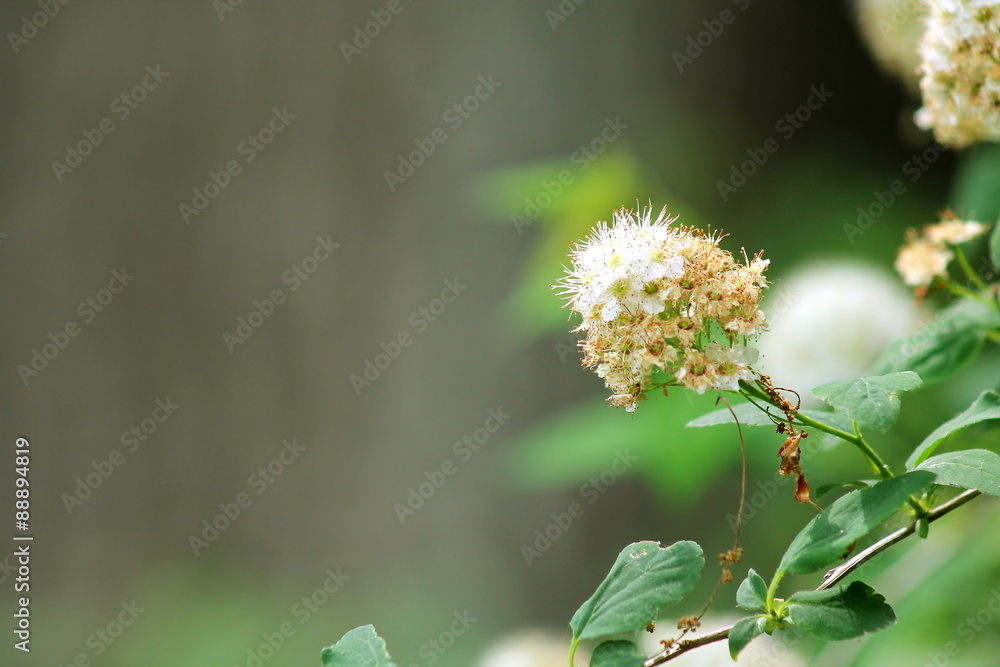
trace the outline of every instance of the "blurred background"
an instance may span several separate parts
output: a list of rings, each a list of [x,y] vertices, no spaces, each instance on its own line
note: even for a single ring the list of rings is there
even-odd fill
[[[32,654],[3,646],[3,665],[308,665],[350,628],[373,622],[399,665],[564,665],[569,620],[629,541],[695,539],[709,555],[729,548],[739,488],[739,444],[731,428],[683,429],[685,422],[715,408],[712,398],[676,392],[641,405],[635,417],[607,406],[602,381],[580,365],[572,326],[551,290],[571,244],[621,205],[665,204],[686,223],[725,229],[727,250],[766,251],[773,285],[764,363],[781,385],[799,389],[865,372],[888,340],[914,330],[926,315],[890,270],[906,227],[929,223],[948,204],[993,220],[996,195],[960,175],[995,154],[941,152],[909,120],[919,103],[905,82],[881,70],[861,39],[852,4],[736,1],[354,2],[257,3],[232,1],[71,3],[18,0],[0,6],[8,50],[3,57],[0,272],[2,420],[10,453],[17,435],[32,441]],[[765,646],[745,664],[929,665],[951,640],[962,648],[949,664],[993,664],[1000,638],[989,604],[1000,597],[997,506],[986,498],[936,524],[928,541],[899,546],[863,573],[896,608],[900,624],[860,642]],[[788,541],[813,513],[776,474],[777,435],[749,428],[750,495],[742,566],[770,573]],[[946,386],[908,395],[900,426],[877,443],[898,466],[915,442],[998,380],[995,354]],[[812,485],[868,473],[860,457],[814,438],[802,459]],[[735,585],[724,589],[705,624],[723,625],[734,611]],[[718,574],[711,557],[702,586],[675,613],[696,613]],[[10,559],[0,568],[5,618],[11,619],[13,577]],[[901,8],[888,25],[913,29],[913,12]],[[560,517],[573,502],[584,508],[569,526]],[[979,611],[979,630],[967,637],[966,617]],[[664,619],[653,640],[670,636],[673,619]],[[685,664],[711,664],[697,652]]]

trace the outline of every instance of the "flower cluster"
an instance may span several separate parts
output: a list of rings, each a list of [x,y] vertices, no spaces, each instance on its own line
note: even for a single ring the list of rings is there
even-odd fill
[[[930,11],[926,31],[920,45],[923,106],[916,114],[915,121],[922,129],[933,129],[936,139],[942,144],[962,148],[978,141],[1000,141],[1000,2],[987,0],[936,0],[928,3]]]
[[[936,277],[947,277],[947,266],[954,257],[954,253],[948,246],[966,242],[984,233],[989,226],[973,221],[962,221],[949,212],[945,212],[940,223],[925,226],[921,234],[912,229],[907,232],[907,244],[900,249],[894,266],[908,286],[925,287],[930,285]]]
[[[611,403],[633,412],[644,391],[652,387],[654,368],[662,373],[655,386],[682,385],[702,393],[710,389],[738,389],[738,382],[754,377],[750,365],[756,361],[757,351],[746,346],[747,340],[764,329],[764,316],[758,307],[766,281],[762,275],[769,262],[759,255],[740,264],[718,245],[721,236],[671,224],[677,219],[668,217],[665,207],[654,221],[651,206],[639,213],[625,208],[615,212],[613,226],[602,222],[571,254],[572,266],[559,284],[568,306],[584,319],[576,330],[586,333],[584,366],[594,367],[612,391]]]

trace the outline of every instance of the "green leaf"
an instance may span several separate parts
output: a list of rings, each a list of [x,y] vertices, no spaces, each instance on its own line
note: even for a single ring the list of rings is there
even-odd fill
[[[734,412],[742,425],[751,426],[774,426],[774,422],[762,411],[753,404],[748,402],[744,402],[732,406]],[[722,408],[687,422],[686,427],[695,428],[734,423],[733,415],[728,408]],[[775,410],[774,415],[781,420],[782,415]]]
[[[774,422],[765,414],[750,402],[734,405],[733,408],[742,426],[763,426],[774,427]],[[841,414],[822,410],[805,409],[800,412],[806,417],[837,429],[852,432],[852,423],[850,419]],[[733,417],[728,408],[722,408],[687,422],[686,427],[695,428],[734,423]],[[771,413],[780,420],[784,420],[784,416],[775,409],[771,407]]]
[[[752,569],[750,569],[747,577],[741,584],[736,595],[736,605],[744,609],[751,610],[765,610],[767,607],[766,601],[767,597],[767,585],[763,579]]]
[[[679,601],[698,581],[704,562],[701,548],[695,542],[681,541],[664,548],[654,541],[644,541],[631,544],[622,550],[611,570],[592,597],[577,610],[570,622],[574,639],[591,639],[635,632],[654,620],[664,608]]]
[[[627,641],[607,641],[597,646],[591,657],[590,667],[641,667],[646,659],[639,653],[638,648],[634,643]]]
[[[845,413],[848,417],[862,425],[868,426],[884,432],[898,419],[900,404],[898,393],[914,389],[921,385],[921,379],[915,372],[905,371],[886,375],[831,382],[818,386],[812,390],[813,395],[827,402],[836,409]]]
[[[323,667],[398,667],[392,661],[387,651],[385,642],[376,632],[372,625],[364,625],[348,632],[335,645],[322,649],[321,658]]]
[[[805,591],[793,594],[789,599],[787,609],[788,617],[795,626],[807,633],[828,641],[847,640],[888,627],[897,621],[895,615],[883,596],[859,580],[823,591]]]
[[[728,645],[731,658],[735,661],[738,655],[746,646],[752,640],[765,632],[768,619],[764,616],[756,616],[758,617],[745,618],[737,622],[730,631],[728,638]]]
[[[885,350],[875,366],[875,371],[881,373],[910,370],[919,374],[926,386],[938,383],[970,364],[981,352],[985,339],[982,322],[976,317],[970,317],[961,299],[956,306],[941,311],[918,331],[910,336],[896,340]]]
[[[937,428],[917,447],[906,462],[907,469],[911,469],[917,466],[933,453],[942,440],[948,436],[971,425],[985,420],[1000,419],[1000,393],[993,391],[983,391],[970,407],[960,414]]]
[[[778,572],[811,573],[845,556],[850,546],[892,516],[911,495],[923,492],[934,480],[934,475],[921,470],[883,481],[872,487],[853,491],[840,498],[811,520],[792,542],[779,565]]]
[[[866,488],[871,486],[881,480],[853,480],[849,481],[822,485],[815,489],[815,497],[821,498],[833,490],[843,488]]]
[[[933,472],[938,476],[934,483],[966,489],[974,489],[993,496],[1000,496],[1000,455],[990,450],[974,449],[948,453],[928,458],[917,469]]]
[[[943,317],[957,326],[966,326],[981,329],[990,329],[1000,327],[1000,313],[992,307],[979,302],[963,298],[956,300],[939,312],[939,316]]]

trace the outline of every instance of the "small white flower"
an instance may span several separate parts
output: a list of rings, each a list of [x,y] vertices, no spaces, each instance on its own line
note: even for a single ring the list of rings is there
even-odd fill
[[[951,244],[958,244],[966,242],[979,236],[987,230],[989,226],[973,221],[963,221],[956,219],[946,219],[939,223],[925,227],[924,234],[929,241],[940,244],[946,243]]]
[[[715,367],[715,388],[739,391],[739,381],[749,381],[753,379],[752,364],[757,362],[759,355],[758,349],[737,344],[731,347],[725,347],[714,341],[706,347],[706,354]]]
[[[907,232],[907,243],[900,250],[895,263],[895,268],[902,276],[906,284],[917,287],[925,287],[930,285],[936,277],[947,277],[947,266],[954,257],[954,253],[948,249],[948,244],[955,245],[966,242],[986,232],[989,227],[979,222],[959,220],[952,212],[945,212],[938,223],[925,226],[919,235],[912,229]]]
[[[695,391],[700,394],[715,387],[718,381],[716,370],[714,365],[705,352],[692,348],[686,351],[684,363],[676,372],[676,379],[684,386]]]
[[[947,265],[955,255],[939,243],[935,243],[925,238],[916,237],[912,239],[900,250],[895,263],[895,267],[902,277],[905,284],[917,287],[930,285],[935,277],[947,275]]]

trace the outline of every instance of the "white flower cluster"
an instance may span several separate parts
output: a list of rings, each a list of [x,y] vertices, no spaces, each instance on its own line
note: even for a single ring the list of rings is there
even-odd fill
[[[989,226],[973,221],[963,221],[946,212],[939,223],[926,226],[920,235],[911,229],[907,234],[907,244],[900,249],[894,266],[908,286],[925,287],[930,285],[936,276],[947,277],[947,266],[954,257],[954,253],[948,246],[966,242],[984,233]]]
[[[738,382],[754,377],[750,365],[756,360],[757,351],[746,346],[747,339],[764,330],[764,316],[758,307],[766,281],[762,275],[769,262],[757,256],[740,264],[718,246],[719,236],[675,225],[664,208],[654,221],[651,206],[640,213],[625,209],[614,212],[614,224],[599,223],[594,232],[574,249],[569,273],[559,284],[570,308],[584,318],[577,330],[586,333],[584,365],[594,367],[612,391],[611,404],[633,411],[652,381],[654,368],[663,371],[657,385],[682,385],[702,393],[710,389],[738,389]]]
[[[921,67],[921,88],[924,106],[915,114],[916,123],[923,129],[933,129],[936,139],[942,144],[962,148],[978,141],[1000,141],[1000,2],[993,0],[928,0],[929,12],[926,31],[920,45]]]

